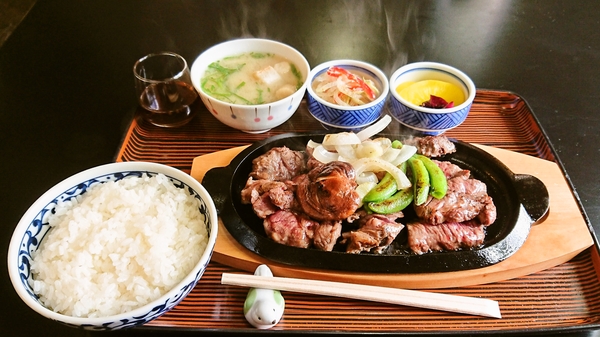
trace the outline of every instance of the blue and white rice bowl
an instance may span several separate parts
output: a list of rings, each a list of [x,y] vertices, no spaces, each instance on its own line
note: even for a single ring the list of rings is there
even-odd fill
[[[389,82],[390,84],[389,89],[391,94],[390,107],[390,113],[400,124],[422,133],[429,135],[436,135],[441,134],[460,125],[467,117],[476,94],[476,87],[472,80],[463,72],[451,66],[434,62],[418,62],[405,65],[394,72],[391,76]],[[412,103],[401,97],[395,89],[399,84],[409,81],[417,82],[423,80],[438,80],[447,82],[453,84],[462,89],[466,100],[462,103],[451,108],[437,109],[419,106]]]
[[[389,83],[385,74],[378,68],[371,64],[365,62],[354,60],[334,60],[320,64],[312,69],[309,76],[307,90],[307,99],[308,109],[312,116],[326,127],[347,130],[359,130],[373,123],[382,115],[389,89]],[[316,94],[312,85],[313,80],[320,75],[326,72],[331,66],[335,66],[343,68],[349,71],[359,71],[371,76],[377,87],[381,89],[379,96],[371,102],[363,105],[355,106],[342,106],[328,102],[321,98]]]
[[[39,197],[25,213],[15,228],[8,251],[8,267],[10,279],[19,297],[32,309],[46,318],[72,327],[90,330],[115,330],[142,325],[166,313],[183,300],[193,289],[203,274],[212,256],[217,236],[218,225],[216,208],[211,197],[201,184],[189,175],[175,168],[161,164],[144,162],[123,162],[108,164],[92,168],[76,174],[60,182]],[[197,263],[192,261],[186,270],[191,269],[178,283],[155,299],[127,312],[101,317],[76,317],[59,313],[46,307],[33,289],[34,275],[32,269],[33,255],[41,246],[42,242],[51,236],[52,230],[48,220],[62,202],[71,202],[96,185],[120,181],[127,177],[152,177],[163,174],[173,184],[168,186],[174,190],[182,189],[187,195],[197,199],[198,210],[207,234],[205,250],[197,253],[199,257]]]

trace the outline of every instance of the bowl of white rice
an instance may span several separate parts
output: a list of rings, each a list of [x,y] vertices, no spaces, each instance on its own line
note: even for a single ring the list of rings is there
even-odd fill
[[[70,326],[92,330],[113,330],[142,325],[168,312],[192,291],[203,274],[211,258],[216,241],[218,225],[216,208],[211,197],[201,184],[185,172],[162,164],[143,162],[123,162],[98,166],[76,174],[57,184],[36,200],[23,216],[15,228],[8,250],[8,268],[11,281],[20,298],[31,308],[47,318]]]

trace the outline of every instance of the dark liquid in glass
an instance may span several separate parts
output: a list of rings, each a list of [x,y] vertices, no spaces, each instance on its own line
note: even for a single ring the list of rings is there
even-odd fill
[[[191,106],[196,101],[198,96],[194,88],[190,85],[184,82],[178,81],[174,81],[166,83],[158,83],[149,85],[140,96],[140,104],[145,110],[141,111],[145,119],[155,125],[166,127],[175,127],[183,125],[190,121],[194,116],[195,112]]]

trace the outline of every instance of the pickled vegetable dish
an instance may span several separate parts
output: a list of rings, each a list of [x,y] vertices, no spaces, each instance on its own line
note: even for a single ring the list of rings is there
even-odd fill
[[[380,94],[380,90],[375,84],[375,82],[366,75],[354,70],[350,71],[341,67],[332,66],[325,72],[314,79],[311,85],[316,95],[330,103],[342,106],[357,106],[367,104],[376,99]]]
[[[466,99],[462,90],[457,86],[448,82],[437,80],[423,80],[415,82],[411,81],[404,82],[397,86],[395,90],[401,97],[418,106],[437,109],[450,108],[464,103]]]

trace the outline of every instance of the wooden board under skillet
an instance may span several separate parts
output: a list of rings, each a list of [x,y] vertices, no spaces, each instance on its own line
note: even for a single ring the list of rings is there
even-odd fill
[[[584,216],[556,157],[526,102],[515,93],[487,90],[479,90],[470,115],[463,125],[448,132],[448,136],[467,142],[481,144],[499,157],[508,150],[534,157],[521,159],[545,159],[530,172],[544,181],[551,194],[551,200],[561,202],[560,206],[551,205],[549,217],[559,213],[561,224],[552,225],[556,235],[551,243],[538,241],[530,244],[543,249],[560,249],[573,235],[574,228],[581,241],[577,244],[584,250],[574,257],[562,256],[563,262],[555,260],[528,270],[516,270],[514,274],[500,277],[493,273],[482,276],[477,285],[445,284],[450,288],[440,289],[433,281],[425,288],[417,279],[413,287],[458,295],[488,298],[499,301],[503,319],[493,319],[369,302],[285,292],[286,310],[282,321],[272,329],[294,332],[355,333],[381,333],[386,332],[414,334],[446,333],[453,335],[492,332],[521,332],[566,331],[600,327],[600,283],[598,279],[598,256]],[[224,126],[203,109],[189,125],[178,129],[163,129],[135,120],[131,123],[116,157],[116,161],[146,160],[170,165],[191,173],[194,158],[217,152],[243,146],[281,133],[323,131],[321,125],[312,118],[303,103],[290,121],[270,132],[259,135],[246,134]],[[246,332],[256,331],[244,319],[241,309],[248,289],[220,284],[221,273],[247,272],[248,266],[240,265],[233,267],[223,263],[235,264],[224,259],[219,263],[220,246],[215,253],[215,258],[194,290],[173,310],[142,328]],[[517,167],[521,160],[503,159],[504,163],[517,173],[527,173]],[[452,276],[439,273],[428,276],[442,283],[451,281]],[[389,134],[402,133],[396,122],[385,131]],[[537,240],[534,231],[546,224],[547,220],[534,227],[528,239]],[[220,239],[226,239],[226,231],[220,231]],[[313,273],[306,273],[305,277],[313,277]],[[577,254],[576,249],[568,254]]]
[[[555,163],[516,152],[479,145],[483,149],[490,153],[506,165],[514,172],[530,174],[540,179],[547,186],[550,197],[550,213],[532,227],[526,241],[515,254],[503,261],[484,268],[477,268],[466,270],[437,273],[387,273],[347,272],[335,270],[320,270],[274,262],[268,258],[255,254],[238,243],[224,225],[220,223],[219,234],[213,257],[215,261],[251,272],[260,264],[268,264],[276,276],[283,276],[356,283],[401,288],[427,289],[466,286],[500,281],[528,274],[566,262],[593,244],[589,230],[579,212],[577,205],[559,168]],[[205,171],[220,164],[227,165],[236,153],[243,149],[239,147],[195,158],[190,175],[202,182]],[[565,223],[569,223],[569,235],[565,235]]]

